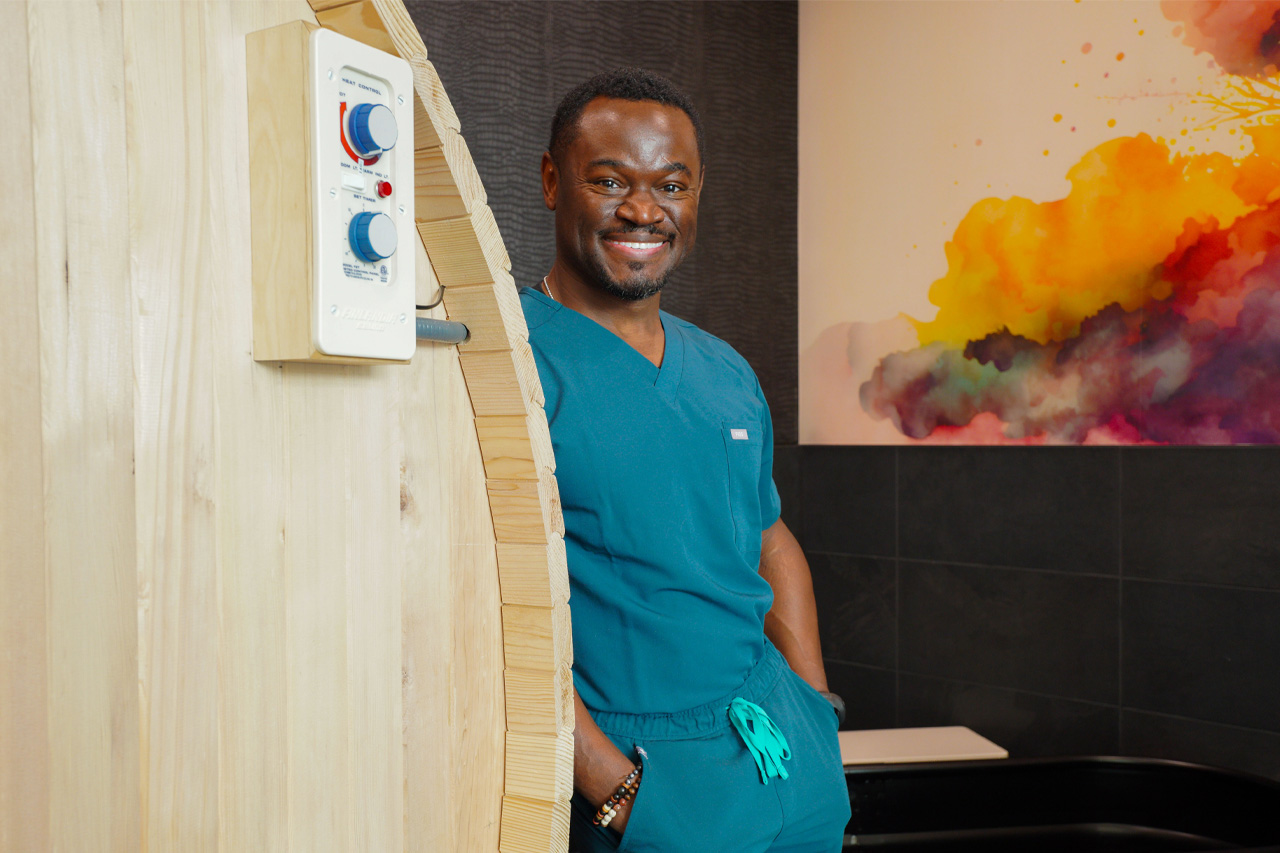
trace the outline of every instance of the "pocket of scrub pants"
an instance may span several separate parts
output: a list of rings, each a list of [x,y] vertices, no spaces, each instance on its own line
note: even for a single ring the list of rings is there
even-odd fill
[[[648,829],[650,806],[657,797],[656,785],[649,785],[650,769],[648,756],[641,744],[635,744],[635,751],[640,762],[642,770],[641,782],[636,795],[632,802],[626,828],[617,849],[617,853],[629,853],[629,851],[644,850],[641,846],[646,839],[651,839],[651,834]],[[646,797],[646,793],[654,795]]]
[[[759,560],[761,514],[759,488],[763,436],[759,422],[723,422],[722,433],[726,453],[729,507],[735,530],[735,545],[750,564]]]
[[[796,684],[799,691],[808,697],[809,705],[821,720],[829,723],[833,730],[839,731],[839,718],[830,702],[818,691],[804,679],[793,671],[788,672]]]

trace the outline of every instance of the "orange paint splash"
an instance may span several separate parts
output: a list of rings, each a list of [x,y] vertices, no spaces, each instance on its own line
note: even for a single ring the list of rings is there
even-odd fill
[[[1233,190],[1244,171],[1223,154],[1177,155],[1145,134],[1111,140],[1089,151],[1066,174],[1072,188],[1065,199],[1037,204],[1025,198],[985,199],[972,207],[945,247],[949,272],[931,286],[929,297],[939,310],[931,322],[914,321],[921,345],[939,342],[958,347],[1004,329],[1034,342],[1061,341],[1076,335],[1082,322],[1113,302],[1133,311],[1147,298],[1155,267],[1173,250],[1188,221],[1228,224],[1248,212],[1251,202]]]

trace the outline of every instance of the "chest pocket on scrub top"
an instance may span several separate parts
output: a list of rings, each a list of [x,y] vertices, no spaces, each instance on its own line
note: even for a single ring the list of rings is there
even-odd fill
[[[737,548],[751,562],[758,558],[760,547],[760,509],[759,486],[762,446],[762,432],[758,422],[723,422],[722,433],[727,459],[728,495]]]

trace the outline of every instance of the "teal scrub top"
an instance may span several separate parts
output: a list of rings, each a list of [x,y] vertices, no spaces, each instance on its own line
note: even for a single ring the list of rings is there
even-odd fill
[[[764,653],[763,620],[772,603],[772,590],[758,572],[762,531],[778,520],[781,506],[772,478],[773,438],[770,414],[755,374],[745,360],[726,343],[688,323],[661,311],[666,344],[661,369],[605,327],[529,287],[520,292],[555,451],[570,576],[576,686],[585,704],[595,711],[633,713],[673,712],[701,705],[737,689]]]

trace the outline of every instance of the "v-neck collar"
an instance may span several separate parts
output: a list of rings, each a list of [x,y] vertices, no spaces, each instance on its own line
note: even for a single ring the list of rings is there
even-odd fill
[[[660,310],[659,314],[664,333],[664,351],[661,367],[656,365],[619,335],[591,318],[554,300],[538,289],[530,287],[525,289],[536,299],[555,310],[557,317],[564,317],[563,322],[572,323],[584,329],[584,334],[591,334],[603,341],[607,341],[611,348],[619,353],[618,360],[640,379],[668,397],[673,396],[678,387],[682,373],[685,353],[685,344],[682,331],[672,315]]]

